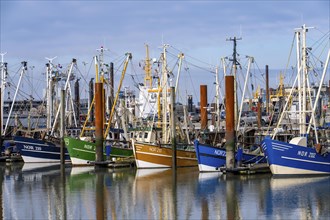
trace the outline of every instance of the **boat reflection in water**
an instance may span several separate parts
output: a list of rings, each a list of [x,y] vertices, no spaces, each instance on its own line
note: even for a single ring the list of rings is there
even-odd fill
[[[1,219],[65,219],[67,215],[65,184],[65,176],[70,174],[69,173],[70,168],[53,163],[49,164],[47,163],[39,164],[39,166],[35,166],[35,164],[25,164],[18,170],[11,170],[12,166],[6,166],[5,170],[1,170],[1,174],[2,196],[2,200],[1,207],[3,215]]]
[[[329,203],[330,199],[330,176],[310,177],[305,176],[301,178],[272,178],[270,184],[271,191],[267,197],[269,198],[268,207],[269,215],[282,219],[288,218],[288,216],[293,216],[300,219],[330,219],[330,207]],[[287,214],[282,212],[282,209],[287,210]]]
[[[63,167],[56,165],[45,167],[15,167],[3,165],[0,169],[1,199],[1,219],[329,219],[330,211],[329,203],[330,199],[330,177],[294,178],[273,178],[271,174],[253,175],[222,175],[218,173],[199,173],[197,168],[179,168],[174,172],[170,169],[147,169],[137,170],[133,168],[117,169],[112,169],[88,167]]]

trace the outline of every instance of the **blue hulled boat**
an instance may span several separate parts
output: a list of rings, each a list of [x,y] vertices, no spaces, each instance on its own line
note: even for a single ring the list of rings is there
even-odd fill
[[[330,174],[330,143],[327,137],[328,129],[321,128],[316,122],[317,118],[315,114],[321,93],[322,87],[327,70],[330,56],[330,51],[329,49],[318,89],[315,97],[311,97],[309,81],[309,72],[310,68],[309,57],[312,49],[306,46],[306,34],[308,29],[304,24],[302,28],[296,29],[295,33],[297,42],[297,76],[294,85],[297,81],[297,87],[293,86],[291,90],[279,121],[277,127],[281,126],[281,121],[288,112],[287,107],[291,105],[291,101],[294,97],[294,93],[298,98],[299,104],[297,110],[294,115],[299,119],[298,127],[299,133],[296,137],[292,138],[288,143],[275,140],[278,129],[274,129],[272,136],[264,139],[262,143],[262,147],[269,163],[271,171],[274,175],[296,175]],[[300,39],[302,35],[302,43]],[[316,75],[313,72],[313,77]]]
[[[60,162],[61,156],[60,151],[61,153],[61,149],[59,144],[57,144],[47,141],[26,137],[18,136],[14,136],[14,141],[16,145],[17,151],[18,149],[20,153],[24,161],[24,162],[31,163],[36,162],[41,163]],[[70,162],[70,157],[68,152],[66,148],[64,148],[65,156],[65,162]]]
[[[226,149],[213,146],[205,144],[201,144],[198,140],[195,140],[194,144],[196,151],[196,155],[198,160],[199,172],[211,172],[220,171],[220,168],[226,166]],[[260,163],[267,163],[265,156],[261,155],[258,148],[253,152],[245,152],[240,148],[235,155],[235,159],[237,162],[241,161],[242,165]]]
[[[297,137],[292,139],[289,143],[273,140],[268,137],[262,143],[262,147],[267,157],[268,162],[270,166],[271,172],[276,175],[293,174],[330,174],[330,154],[326,153],[322,154],[316,152],[316,148],[303,146],[302,142],[306,142],[306,137]],[[291,144],[294,142],[300,140],[298,144]]]

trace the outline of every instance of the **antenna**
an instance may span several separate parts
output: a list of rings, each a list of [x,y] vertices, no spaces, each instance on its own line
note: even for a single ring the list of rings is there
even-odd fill
[[[3,63],[4,54],[5,55],[8,53],[6,52],[2,53],[0,53],[1,59],[1,63]]]
[[[52,63],[53,60],[57,58],[57,56],[56,56],[52,58],[45,57],[45,59],[46,59],[50,62],[48,63]]]
[[[241,37],[237,38],[236,37],[232,38],[231,37],[228,39],[225,40],[228,41],[233,41],[233,58],[228,60],[233,61],[233,64],[236,65],[240,65],[238,61],[237,60],[237,54],[238,56],[236,48],[237,46],[237,40],[242,40],[242,38]]]

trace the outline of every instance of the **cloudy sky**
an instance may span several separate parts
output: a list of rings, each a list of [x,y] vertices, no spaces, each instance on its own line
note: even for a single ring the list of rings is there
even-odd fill
[[[330,31],[330,4],[329,0],[319,1],[298,0],[284,1],[279,0],[269,1],[220,1],[128,1],[34,1],[30,0],[14,1],[1,0],[0,52],[7,52],[3,59],[10,64],[19,63],[24,60],[28,61],[28,65],[35,65],[35,72],[42,71],[46,62],[45,57],[56,57],[56,63],[69,63],[72,58],[76,58],[82,67],[82,62],[91,62],[93,56],[97,55],[96,49],[102,46],[108,49],[106,56],[109,61],[113,61],[127,52],[131,52],[136,64],[145,57],[144,43],[150,44],[150,54],[154,57],[159,57],[161,45],[165,43],[174,48],[173,53],[181,51],[188,57],[194,58],[198,65],[203,67],[220,65],[220,57],[231,56],[233,43],[225,40],[230,37],[242,37],[238,44],[238,49],[241,56],[249,55],[254,57],[259,67],[263,69],[267,63],[271,69],[280,69],[285,68],[292,42],[294,29],[304,24],[315,27],[310,33],[312,43]]]

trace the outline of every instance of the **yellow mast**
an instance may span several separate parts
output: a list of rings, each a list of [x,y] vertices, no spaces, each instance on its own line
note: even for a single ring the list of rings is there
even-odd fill
[[[150,60],[149,55],[149,51],[148,44],[145,44],[146,48],[146,52],[145,67],[144,66],[145,70],[145,85],[149,87],[150,88],[152,87],[152,83],[151,68]]]
[[[282,73],[280,73],[280,83],[279,87],[278,96],[282,97],[283,95],[283,86],[284,88],[283,84],[284,86],[283,81],[284,78]]]
[[[106,139],[107,135],[109,132],[111,123],[114,113],[114,112],[119,95],[121,88],[123,80],[125,75],[129,60],[132,58],[132,54],[131,53],[127,53],[126,56],[126,58],[120,81],[117,91],[114,101],[111,111],[110,116],[108,122],[108,124],[104,133],[104,139]]]

